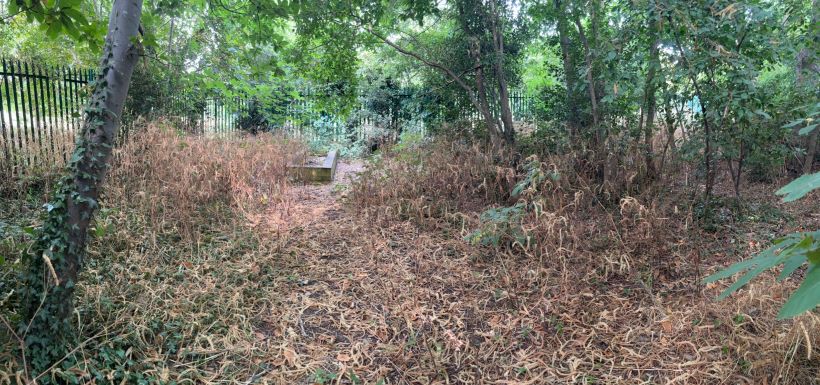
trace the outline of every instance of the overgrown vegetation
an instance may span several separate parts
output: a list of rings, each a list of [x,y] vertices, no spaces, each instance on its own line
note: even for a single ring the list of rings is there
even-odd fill
[[[137,136],[117,152],[100,210],[92,229],[86,269],[78,283],[77,313],[67,321],[79,330],[79,345],[53,368],[40,374],[28,374],[19,359],[26,330],[4,336],[4,374],[26,381],[69,383],[94,381],[163,383],[188,379],[198,381],[220,375],[240,376],[265,366],[244,349],[256,345],[251,321],[266,299],[258,295],[270,284],[276,270],[262,264],[273,246],[260,241],[251,230],[259,214],[286,201],[288,188],[286,163],[301,156],[299,143],[260,137],[223,141],[182,135],[165,122],[139,128]],[[34,228],[40,225],[37,198],[31,198],[32,204],[24,211],[4,206],[4,212],[21,217],[18,223],[3,224],[3,287],[11,289],[5,292],[3,321],[13,325],[24,315],[14,311],[21,295],[14,289],[15,271],[23,271],[20,256],[27,254]],[[171,355],[175,361],[186,362],[195,356],[208,357],[207,349],[223,351],[218,368],[212,360],[204,360],[193,370],[178,369],[161,357]],[[244,297],[223,296],[227,288]],[[189,322],[194,314],[204,314],[195,324]],[[255,269],[258,276],[247,275]]]
[[[0,0],[0,46],[17,64],[0,72],[0,358],[0,383],[332,383],[336,384],[497,383],[719,383],[816,384],[818,379],[820,248],[817,157],[820,146],[816,1],[550,0],[252,1],[54,1]],[[334,183],[306,185],[289,168],[319,164],[330,149],[342,154]]]

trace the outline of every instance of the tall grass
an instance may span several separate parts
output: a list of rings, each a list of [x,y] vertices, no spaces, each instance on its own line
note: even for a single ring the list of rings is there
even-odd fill
[[[81,345],[57,368],[41,375],[37,382],[86,383],[102,380],[106,383],[208,383],[218,378],[233,378],[238,382],[247,380],[262,368],[261,343],[254,333],[256,314],[272,300],[263,295],[277,278],[269,257],[273,254],[250,227],[248,216],[274,208],[288,198],[287,166],[293,159],[304,158],[304,145],[284,138],[264,135],[219,140],[180,133],[164,120],[135,127],[127,143],[116,150],[92,231],[84,270],[78,283],[76,325],[80,331]],[[0,383],[31,382],[24,375],[19,344],[0,331]],[[0,316],[14,324],[17,317],[6,302]],[[22,231],[12,240],[17,244],[25,236]],[[16,255],[5,255],[11,268]],[[25,247],[14,247],[15,252],[25,252]],[[14,303],[15,295],[2,301]]]
[[[481,146],[445,141],[439,141],[431,144],[404,146],[386,150],[378,156],[354,183],[350,200],[354,207],[364,214],[377,219],[412,219],[421,224],[431,224],[425,219],[441,219],[467,211],[474,211],[491,204],[505,202],[515,181],[515,169],[497,165],[491,150]]]
[[[217,139],[179,134],[169,124],[151,123],[134,130],[130,139],[116,154],[106,192],[107,200],[112,206],[145,213],[153,228],[169,228],[178,231],[185,239],[194,240],[201,229],[206,228],[221,220],[220,210],[229,207],[241,213],[251,214],[281,202],[285,199],[288,187],[287,166],[295,160],[304,157],[305,147],[298,142],[267,134],[228,139]]]

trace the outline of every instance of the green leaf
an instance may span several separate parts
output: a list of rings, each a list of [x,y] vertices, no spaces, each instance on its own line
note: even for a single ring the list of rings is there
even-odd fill
[[[820,188],[820,172],[804,175],[796,179],[780,189],[775,193],[778,195],[784,195],[783,200],[785,202],[791,202],[801,198],[810,192],[815,189]]]
[[[803,282],[800,286],[783,306],[778,315],[778,319],[782,319],[794,317],[801,314],[806,311],[814,309],[820,302],[820,269],[815,266],[808,273],[805,277]]]
[[[804,136],[807,135],[813,131],[818,125],[817,123],[809,125],[808,125],[798,131],[798,135]]]
[[[27,226],[22,228],[22,230],[27,234],[31,236],[34,236],[35,234],[35,228],[31,226]]]
[[[782,271],[778,277],[778,281],[782,281],[788,277],[798,268],[803,265],[806,261],[806,256],[802,255],[793,255],[785,261],[784,266]]]
[[[795,127],[796,126],[803,123],[804,121],[804,119],[800,119],[793,121],[785,125],[781,127],[786,129]]]
[[[83,26],[88,24],[88,22],[84,15],[78,10],[73,8],[67,8],[62,10],[63,14],[64,14],[72,19],[77,23]]]
[[[812,264],[816,265],[820,265],[820,248],[818,245],[814,245],[814,248],[806,252],[805,256]]]
[[[803,237],[791,236],[783,238],[774,241],[775,244],[762,251],[754,257],[750,259],[736,263],[725,269],[715,273],[703,279],[704,284],[717,281],[721,279],[727,278],[737,273],[744,271],[760,264],[769,264],[771,260],[778,261],[775,252],[787,247],[791,246],[797,243]],[[772,263],[768,266],[773,266],[778,263]]]
[[[771,267],[774,265],[770,265],[762,264],[757,266],[753,269],[749,271],[734,283],[722,292],[716,299],[722,300],[745,285],[752,279]]]
[[[19,8],[16,0],[11,0],[9,1],[8,2],[8,12],[10,15],[15,14],[17,14],[19,12]]]
[[[767,113],[764,111],[760,109],[756,110],[755,109],[755,113],[759,115],[768,120],[772,119],[771,118],[771,116]]]
[[[47,32],[46,32],[48,36],[52,38],[56,38],[59,34],[62,29],[62,23],[58,20],[54,20],[48,27]]]

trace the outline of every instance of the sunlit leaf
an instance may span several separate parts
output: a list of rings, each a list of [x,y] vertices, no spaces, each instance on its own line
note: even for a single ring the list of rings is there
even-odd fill
[[[784,186],[775,193],[778,195],[784,195],[783,200],[785,202],[790,202],[801,198],[810,192],[815,189],[820,188],[820,172],[804,175]]]

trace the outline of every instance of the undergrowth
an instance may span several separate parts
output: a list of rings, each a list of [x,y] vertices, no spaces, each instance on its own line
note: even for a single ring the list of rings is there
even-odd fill
[[[653,317],[665,326],[674,311],[678,317],[694,317],[694,313],[718,315],[730,308],[745,311],[742,306],[711,302],[721,285],[701,286],[700,279],[726,264],[742,259],[766,247],[774,232],[782,231],[782,226],[795,220],[792,215],[766,201],[719,198],[713,203],[710,222],[705,222],[698,200],[697,186],[681,186],[673,176],[641,191],[622,189],[620,195],[601,191],[600,185],[572,170],[580,162],[571,155],[526,159],[517,169],[496,167],[485,151],[462,144],[440,142],[427,147],[385,153],[352,187],[350,204],[369,221],[375,219],[383,226],[410,218],[423,227],[433,227],[462,238],[483,250],[484,261],[523,271],[549,270],[555,275],[540,282],[540,291],[552,291],[551,287],[570,292],[617,293],[658,306],[663,301],[688,301],[690,309],[659,308]],[[800,384],[815,380],[819,365],[811,349],[820,341],[820,316],[810,313],[793,323],[778,323],[775,318],[783,293],[795,289],[794,280],[787,280],[773,297],[771,287],[765,298],[736,296],[733,301],[751,301],[756,325],[753,333],[733,331],[721,337],[739,344],[726,346],[741,356],[735,363],[757,383],[772,380],[773,373],[792,370],[790,379],[781,378],[776,382]],[[776,346],[767,341],[778,332],[805,337],[802,344]],[[575,309],[572,317],[587,317],[599,311],[592,308]],[[759,284],[774,285],[774,274]],[[623,322],[642,323],[625,315]],[[759,293],[761,285],[748,292]],[[614,186],[628,182],[611,181]]]
[[[241,214],[249,214],[282,202],[289,185],[287,165],[305,157],[306,147],[299,142],[267,134],[237,139],[210,139],[179,134],[167,125],[152,124],[132,133],[133,137],[116,156],[106,194],[117,209],[144,211],[153,228],[177,232],[187,240],[195,239],[199,231],[214,226],[213,220],[219,220],[219,208],[231,207]]]
[[[775,314],[794,282],[772,287],[773,275],[719,304],[711,299],[724,288],[721,284],[699,285],[700,277],[766,246],[765,235],[793,222],[804,225],[806,215],[763,202],[722,205],[726,219],[710,232],[697,228],[697,203],[688,191],[669,185],[663,199],[648,192],[604,200],[592,182],[572,172],[575,160],[565,157],[528,158],[513,168],[485,148],[453,142],[403,144],[380,153],[349,188],[347,204],[357,217],[331,202],[320,202],[314,185],[300,191],[310,198],[291,206],[293,188],[285,177],[288,160],[304,156],[301,146],[281,138],[259,137],[220,141],[181,135],[162,124],[154,124],[119,151],[92,234],[87,266],[78,286],[76,322],[83,340],[69,358],[37,382],[184,384],[204,383],[275,384],[285,383],[384,384],[429,383],[745,383],[816,384],[820,318],[814,312],[789,322],[775,321]],[[30,241],[26,229],[36,224],[41,192],[32,191],[23,208],[0,206],[0,252],[7,258],[0,271],[0,316],[15,320],[14,262]],[[0,324],[0,384],[27,383],[16,341]],[[271,242],[270,233],[256,230],[260,213],[269,214],[280,206],[290,207],[291,233]]]
[[[275,207],[288,198],[287,164],[304,154],[300,143],[265,135],[227,140],[219,140],[183,135],[161,121],[141,127],[124,147],[117,150],[98,215],[92,229],[86,267],[79,280],[75,323],[82,341],[63,361],[45,373],[28,373],[17,342],[26,331],[14,333],[0,324],[0,384],[13,383],[201,383],[220,378],[233,378],[244,381],[265,368],[254,349],[253,315],[273,299],[260,294],[276,283],[279,275],[273,266],[259,262],[270,253],[270,244],[259,241],[246,214]],[[12,279],[29,242],[26,229],[40,225],[36,210],[27,211],[31,214],[12,226],[0,229],[0,251],[3,255],[0,316],[11,326],[19,320]],[[21,213],[17,207],[5,208],[12,217]]]

